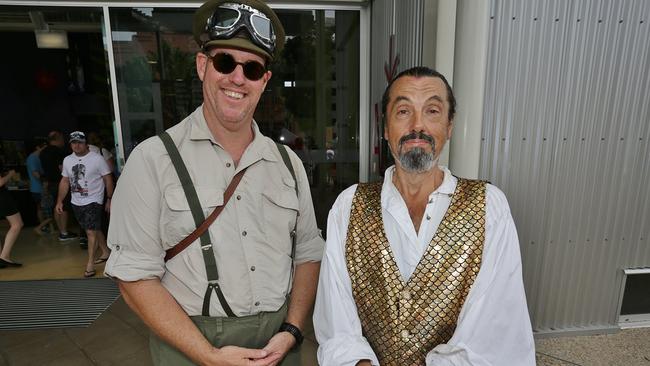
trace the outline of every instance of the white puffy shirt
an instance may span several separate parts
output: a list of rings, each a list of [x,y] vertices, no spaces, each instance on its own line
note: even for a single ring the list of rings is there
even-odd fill
[[[522,366],[535,365],[534,343],[522,279],[519,243],[516,230],[505,195],[495,186],[487,184],[486,234],[481,268],[461,310],[454,335],[447,344],[441,344],[428,351],[426,366],[510,366]],[[356,184],[341,193],[329,213],[326,249],[323,258],[313,319],[316,336],[319,343],[318,363],[325,366],[354,366],[360,360],[369,359],[373,365],[379,365],[378,359],[362,333],[361,326],[353,296],[345,259],[345,246],[352,200],[356,190]],[[381,194],[382,215],[387,238],[403,279],[409,278],[432,239],[451,201],[457,182],[448,169],[443,167],[444,177],[442,184],[430,196],[419,231],[416,232],[404,201],[392,181],[394,167],[389,167],[386,172]]]

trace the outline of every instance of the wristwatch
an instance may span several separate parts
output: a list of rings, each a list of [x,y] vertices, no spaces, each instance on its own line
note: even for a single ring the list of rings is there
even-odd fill
[[[287,332],[294,336],[295,340],[296,338],[296,343],[293,348],[295,349],[301,345],[304,339],[302,333],[299,328],[290,323],[284,322],[280,327],[278,332]]]

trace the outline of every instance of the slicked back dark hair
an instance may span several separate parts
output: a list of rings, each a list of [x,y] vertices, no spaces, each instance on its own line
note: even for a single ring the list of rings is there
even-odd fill
[[[447,92],[447,99],[449,104],[448,119],[452,122],[455,115],[456,109],[456,101],[452,89],[444,76],[436,70],[422,66],[416,66],[403,71],[390,81],[385,90],[382,97],[382,115],[385,119],[387,107],[390,101],[390,89],[395,81],[402,77],[411,76],[416,78],[427,77],[440,78],[445,85]]]

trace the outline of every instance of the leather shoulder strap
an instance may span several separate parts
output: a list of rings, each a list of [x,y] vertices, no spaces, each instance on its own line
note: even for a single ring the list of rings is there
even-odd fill
[[[294,181],[295,185],[296,194],[298,197],[298,185],[295,172],[289,156],[286,150],[286,146],[276,142],[276,145],[279,152],[282,157],[283,161],[285,165],[288,169]]]
[[[165,263],[181,252],[201,236],[205,232],[221,213],[232,196],[243,176],[247,168],[243,169],[235,175],[224,193],[224,197],[223,204],[215,208],[212,212],[195,230],[173,247],[166,251]]]

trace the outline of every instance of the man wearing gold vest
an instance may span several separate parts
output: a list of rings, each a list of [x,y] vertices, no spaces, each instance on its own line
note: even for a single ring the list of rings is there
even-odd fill
[[[326,250],[322,264],[314,318],[315,331],[319,343],[318,360],[321,365],[400,365],[460,365],[526,366],[535,364],[534,345],[523,285],[518,238],[506,198],[498,188],[485,182],[454,177],[447,168],[437,165],[440,152],[451,135],[456,102],[449,84],[440,73],[424,67],[415,67],[399,74],[387,87],[382,102],[386,138],[397,164],[386,170],[384,182],[354,185],[341,193],[329,214]]]

